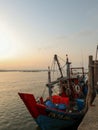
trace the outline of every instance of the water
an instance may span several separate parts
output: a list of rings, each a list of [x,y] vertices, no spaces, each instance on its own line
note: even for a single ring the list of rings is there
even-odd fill
[[[47,72],[0,72],[0,130],[40,130],[37,126],[37,124],[36,124],[26,108],[19,96],[18,97],[18,92],[34,93],[34,94],[36,97],[41,96],[45,88],[45,84],[47,81]]]

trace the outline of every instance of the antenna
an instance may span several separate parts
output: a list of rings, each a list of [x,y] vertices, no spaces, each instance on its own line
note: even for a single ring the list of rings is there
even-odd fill
[[[98,46],[97,44],[96,53],[95,61],[97,61],[97,56],[98,50]]]

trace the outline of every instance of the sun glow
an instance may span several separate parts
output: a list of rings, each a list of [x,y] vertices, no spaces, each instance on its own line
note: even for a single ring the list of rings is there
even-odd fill
[[[6,24],[2,22],[0,22],[0,61],[3,60],[11,58],[14,56],[14,51],[15,53],[13,42],[12,36],[10,30],[12,29],[9,30]]]
[[[6,58],[10,56],[8,55],[11,55],[11,44],[10,40],[6,34],[7,33],[1,32],[0,33],[0,59]]]

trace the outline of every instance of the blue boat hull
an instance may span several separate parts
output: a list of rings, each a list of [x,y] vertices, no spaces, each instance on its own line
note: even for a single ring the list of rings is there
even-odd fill
[[[63,120],[53,119],[49,117],[41,115],[36,119],[35,120],[36,122],[42,130],[62,130],[71,128],[71,130],[77,128],[78,124],[79,123],[74,123],[76,122],[65,120],[67,121]]]
[[[48,110],[46,110],[47,114],[48,115],[39,115],[35,120],[36,122],[42,130],[62,130],[71,128],[71,130],[72,130],[78,127],[78,126],[83,118],[84,114],[83,116],[83,113],[79,114],[80,115],[71,113],[69,114],[65,113],[65,114],[61,112],[59,112],[52,110],[54,111]]]

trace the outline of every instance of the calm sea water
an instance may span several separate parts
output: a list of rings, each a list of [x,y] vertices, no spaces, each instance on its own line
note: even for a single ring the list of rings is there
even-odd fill
[[[40,130],[37,126],[37,124],[36,124],[26,108],[22,101],[18,95],[18,92],[24,92],[31,93],[35,94],[36,97],[41,96],[45,88],[45,84],[47,81],[47,72],[0,72],[0,130]]]

